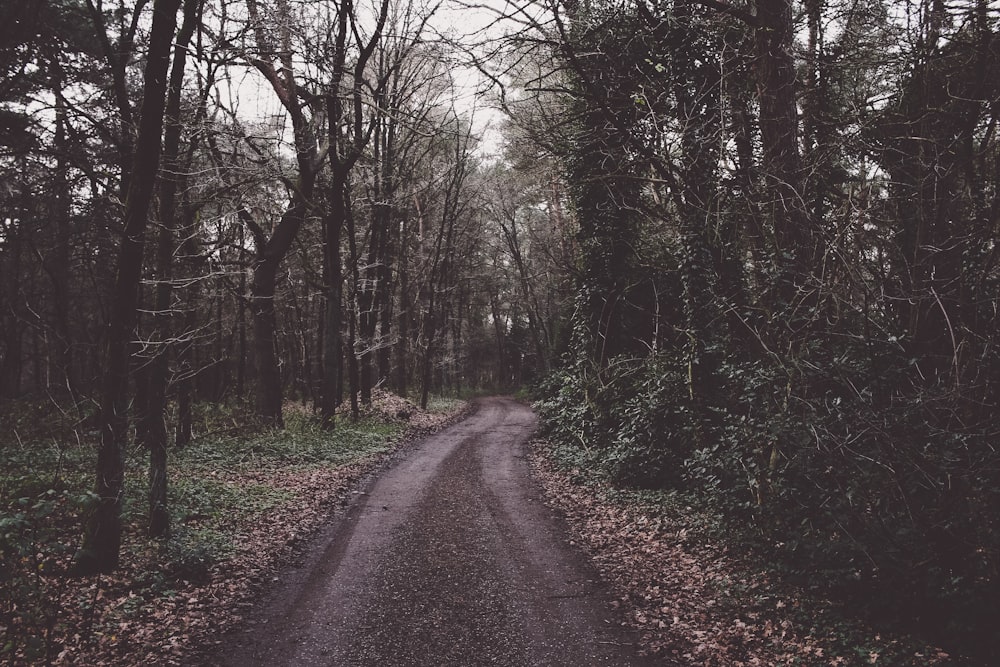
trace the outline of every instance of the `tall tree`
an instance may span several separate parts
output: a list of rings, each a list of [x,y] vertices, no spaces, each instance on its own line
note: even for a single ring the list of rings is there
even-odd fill
[[[165,110],[166,125],[162,154],[163,169],[160,188],[156,262],[157,279],[154,306],[155,331],[153,344],[158,346],[149,362],[147,400],[140,427],[144,432],[143,442],[150,452],[149,483],[149,535],[160,538],[169,532],[169,514],[167,504],[167,451],[168,437],[165,417],[169,376],[169,366],[173,264],[179,241],[178,189],[187,165],[181,164],[181,96],[189,45],[199,20],[203,0],[184,0],[183,21],[176,38]]]
[[[283,427],[282,404],[282,381],[276,344],[277,323],[275,301],[278,269],[291,247],[300,228],[313,205],[314,188],[322,163],[316,139],[314,120],[307,113],[295,72],[291,6],[287,0],[277,0],[274,19],[270,24],[264,21],[256,0],[247,0],[257,53],[250,62],[267,80],[291,120],[297,172],[296,179],[286,181],[290,195],[288,204],[278,223],[269,234],[248,215],[243,216],[253,233],[256,249],[251,287],[250,308],[253,318],[255,354],[257,362],[257,415],[263,424]],[[271,29],[277,30],[277,43],[271,37]]]
[[[375,123],[367,123],[364,109],[366,90],[366,68],[380,41],[390,7],[389,0],[381,0],[375,26],[367,41],[357,44],[358,54],[352,68],[348,66],[349,37],[353,34],[360,43],[358,20],[352,1],[344,2],[338,8],[335,37],[331,54],[331,75],[326,99],[329,143],[328,155],[331,171],[327,212],[323,219],[324,275],[326,290],[325,334],[323,360],[324,364],[321,413],[324,426],[332,428],[339,396],[338,381],[341,376],[342,344],[341,340],[343,271],[340,254],[342,233],[352,214],[347,190],[351,172],[371,139]],[[356,359],[352,336],[347,351],[351,368],[351,398],[352,414],[357,415],[357,380],[354,371]],[[385,83],[383,79],[368,88],[378,97]],[[347,138],[342,138],[343,129],[347,129]],[[354,244],[353,236],[348,240]]]
[[[128,436],[128,403],[129,353],[136,336],[138,290],[143,264],[144,234],[159,165],[170,52],[176,27],[176,16],[182,0],[154,0],[152,26],[143,82],[143,98],[126,202],[125,223],[119,253],[112,312],[106,341],[104,387],[101,404],[101,442],[98,452],[96,483],[97,504],[87,519],[82,545],[75,558],[74,570],[80,574],[111,571],[118,567],[121,542],[121,516],[124,487],[124,454]]]
[[[421,382],[420,407],[426,409],[431,391],[433,366],[438,354],[442,349],[441,340],[444,327],[442,315],[447,313],[448,302],[444,299],[453,280],[457,246],[456,239],[462,218],[467,216],[470,203],[463,190],[474,167],[471,151],[471,126],[455,115],[450,125],[451,132],[444,145],[445,155],[448,159],[437,223],[430,246],[427,250],[427,277],[423,287],[421,333],[423,341],[423,352],[421,360]]]

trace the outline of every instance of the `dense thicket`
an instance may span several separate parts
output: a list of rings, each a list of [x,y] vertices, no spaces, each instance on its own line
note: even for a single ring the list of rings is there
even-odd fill
[[[517,87],[509,93],[511,114],[529,128],[544,120],[549,154],[558,158],[576,225],[576,305],[561,367],[541,388],[540,408],[550,439],[581,449],[620,483],[690,492],[721,510],[756,543],[810,583],[864,602],[870,610],[915,624],[960,651],[994,661],[1000,654],[993,627],[1000,590],[1000,504],[998,307],[996,247],[1000,206],[997,132],[1000,67],[996,9],[985,2],[921,3],[759,0],[749,5],[692,0],[625,1],[556,5],[516,47]]]

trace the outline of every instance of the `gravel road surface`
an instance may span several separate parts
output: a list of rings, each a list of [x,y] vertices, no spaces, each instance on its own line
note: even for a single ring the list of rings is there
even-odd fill
[[[323,532],[303,565],[281,576],[271,597],[249,622],[247,631],[226,639],[226,652],[214,662],[232,666],[265,665],[425,666],[648,665],[634,654],[634,638],[621,629],[607,607],[607,594],[589,563],[568,541],[562,524],[545,505],[525,459],[525,447],[535,427],[535,417],[528,407],[504,397],[477,400],[472,414],[460,422],[407,448],[402,458],[361,491],[344,515]]]

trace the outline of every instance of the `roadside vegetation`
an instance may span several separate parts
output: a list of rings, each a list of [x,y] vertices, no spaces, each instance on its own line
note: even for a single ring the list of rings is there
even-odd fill
[[[376,468],[411,434],[438,426],[462,408],[462,401],[437,398],[424,412],[399,397],[377,392],[372,406],[358,422],[345,421],[334,433],[326,432],[301,404],[285,403],[285,430],[252,428],[242,406],[200,405],[196,419],[196,439],[186,448],[172,450],[168,491],[172,530],[168,538],[147,538],[145,452],[135,447],[128,450],[123,519],[125,536],[121,566],[114,574],[74,578],[66,576],[79,543],[81,517],[94,501],[91,485],[97,435],[50,406],[8,402],[4,404],[0,445],[0,624],[0,662],[7,664],[190,664],[191,652],[209,648],[219,633],[234,625],[273,572],[342,500],[358,480]]]
[[[966,663],[924,639],[907,633],[909,619],[873,618],[858,614],[858,605],[832,599],[822,573],[797,571],[768,556],[760,541],[746,526],[728,520],[693,494],[625,488],[613,484],[594,459],[594,454],[574,447],[561,447],[536,439],[532,453],[533,470],[544,486],[548,502],[567,518],[570,531],[612,588],[625,623],[637,630],[643,653],[684,665],[707,667],[737,667],[790,665],[843,667],[878,665],[925,667]]]

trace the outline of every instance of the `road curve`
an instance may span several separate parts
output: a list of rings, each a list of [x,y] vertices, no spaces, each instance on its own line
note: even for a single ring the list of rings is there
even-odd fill
[[[589,563],[568,543],[561,523],[542,502],[540,488],[531,476],[524,454],[536,422],[530,409],[506,397],[477,400],[473,414],[462,421],[413,445],[397,463],[380,475],[339,520],[321,536],[313,557],[299,571],[288,574],[245,631],[225,641],[225,653],[212,662],[233,666],[262,665],[415,666],[640,665],[632,641],[608,612],[603,589]]]

